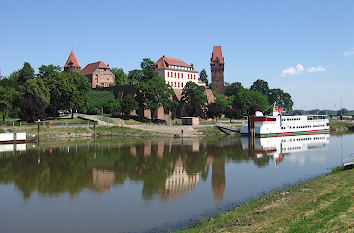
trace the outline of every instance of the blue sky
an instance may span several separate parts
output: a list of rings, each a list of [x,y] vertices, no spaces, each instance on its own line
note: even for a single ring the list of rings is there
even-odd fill
[[[89,63],[101,60],[112,67],[120,67],[127,71],[138,68],[143,57],[148,57],[155,61],[163,55],[182,59],[188,63],[193,63],[196,69],[200,71],[204,68],[208,71],[210,79],[210,59],[213,45],[221,45],[225,61],[225,82],[240,82],[247,88],[258,78],[268,81],[271,88],[280,88],[291,94],[295,103],[294,109],[338,109],[342,97],[343,107],[354,109],[354,27],[354,1],[350,0],[266,0],[228,1],[224,0],[212,1],[149,1],[141,0],[119,1],[74,1],[46,1],[2,0],[0,4],[0,64],[2,75],[8,75],[13,71],[22,67],[26,60],[36,69],[43,64],[64,65],[72,47],[82,67]]]

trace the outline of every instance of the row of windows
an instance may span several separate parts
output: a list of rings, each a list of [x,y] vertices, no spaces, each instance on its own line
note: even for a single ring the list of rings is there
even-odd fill
[[[282,118],[282,121],[296,121],[300,120],[300,118]]]
[[[300,141],[305,141],[303,140],[307,141],[312,139],[315,140],[323,140],[326,138],[324,137],[315,137],[311,138],[304,138],[290,139],[287,141],[291,142]],[[288,140],[285,139],[282,139],[281,142],[284,143]]]
[[[171,72],[167,72],[167,77],[171,77],[174,78],[172,77],[177,78],[181,78],[179,77],[183,78],[183,73]],[[196,75],[194,74],[195,75],[191,74],[187,74],[187,78],[190,79],[194,79],[192,78],[196,79]]]
[[[169,68],[174,69],[179,69],[188,70],[192,70],[192,68],[191,67],[187,67],[179,66],[169,65]]]
[[[305,128],[318,127],[322,127],[326,125],[312,125],[314,126],[308,125],[304,125],[306,126],[288,126],[287,128],[290,129],[294,129],[298,128],[297,129],[301,128]],[[280,128],[282,129],[286,129],[286,127],[287,126],[283,126],[283,127]]]
[[[172,86],[170,87],[182,87],[183,89],[184,84],[181,82],[182,83],[178,82],[171,82],[167,81],[167,84],[170,85]]]

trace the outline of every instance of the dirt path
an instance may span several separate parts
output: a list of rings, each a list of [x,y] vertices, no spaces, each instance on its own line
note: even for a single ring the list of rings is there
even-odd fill
[[[156,132],[165,133],[181,136],[189,137],[198,137],[199,135],[197,131],[191,126],[178,126],[158,125],[127,125],[124,127],[126,127],[143,130]],[[183,134],[182,132],[183,130]]]

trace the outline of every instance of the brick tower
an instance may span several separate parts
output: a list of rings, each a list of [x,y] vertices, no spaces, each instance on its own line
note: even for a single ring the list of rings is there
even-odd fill
[[[214,91],[221,95],[224,95],[224,59],[222,55],[222,53],[221,46],[213,46],[213,51],[210,64],[211,66],[211,72],[212,90]]]
[[[74,50],[72,50],[65,65],[64,66],[64,71],[67,72],[75,71],[80,72],[81,68],[81,66],[80,66],[76,57],[73,51]]]

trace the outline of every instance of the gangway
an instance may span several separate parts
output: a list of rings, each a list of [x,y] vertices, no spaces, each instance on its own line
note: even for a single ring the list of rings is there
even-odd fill
[[[230,132],[236,133],[240,133],[240,129],[236,128],[235,127],[231,125],[217,124],[216,126],[219,130],[228,135],[230,134]]]

